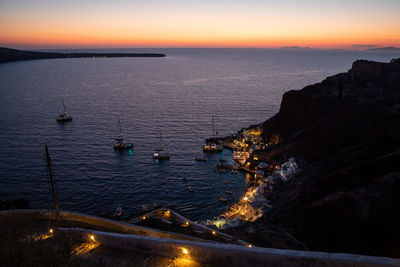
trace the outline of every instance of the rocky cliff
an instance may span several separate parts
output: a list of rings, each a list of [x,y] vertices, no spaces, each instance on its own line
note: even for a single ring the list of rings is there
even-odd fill
[[[281,225],[309,248],[315,250],[343,252],[400,257],[400,58],[387,63],[381,63],[362,60],[356,61],[348,72],[329,77],[320,83],[297,90],[286,92],[283,97],[279,113],[265,122],[263,136],[267,143],[278,137],[283,143],[302,153],[307,163],[292,183],[283,185],[276,189],[270,203],[275,207],[266,214],[267,221]]]

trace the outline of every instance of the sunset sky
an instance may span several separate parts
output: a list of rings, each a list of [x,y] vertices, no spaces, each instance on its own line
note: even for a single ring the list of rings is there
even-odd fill
[[[81,48],[156,47],[259,47],[308,46],[314,48],[353,48],[357,49],[380,46],[400,46],[400,0],[299,0],[204,0],[200,1],[194,0],[99,0],[95,1],[81,0],[0,0],[0,46],[25,49],[34,48]]]

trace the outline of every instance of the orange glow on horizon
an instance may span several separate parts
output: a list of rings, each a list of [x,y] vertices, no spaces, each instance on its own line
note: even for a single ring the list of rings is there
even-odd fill
[[[400,46],[400,19],[395,8],[377,12],[373,7],[362,11],[358,6],[354,11],[348,5],[318,4],[310,2],[308,6],[297,4],[294,8],[275,3],[273,7],[268,4],[258,2],[256,6],[248,5],[226,5],[213,3],[206,1],[202,4],[185,5],[181,3],[170,7],[162,1],[155,6],[150,4],[121,2],[117,5],[110,6],[105,0],[97,6],[84,5],[77,8],[71,3],[65,2],[62,10],[55,2],[44,7],[28,4],[29,7],[6,5],[0,11],[0,46],[39,47],[84,47],[88,48],[111,47],[236,47],[278,48],[284,46],[306,46],[312,48],[348,48],[355,44],[372,44],[376,46]]]
[[[138,36],[132,36],[123,32],[110,34],[104,33],[76,32],[69,32],[59,33],[52,31],[42,31],[40,32],[33,31],[20,34],[14,33],[6,34],[2,34],[0,38],[0,45],[4,46],[6,44],[19,46],[68,47],[116,47],[221,47],[244,48],[248,47],[265,48],[278,48],[284,46],[297,46],[315,48],[343,48],[350,47],[354,44],[375,44],[379,46],[398,46],[400,43],[400,37],[393,35],[380,33],[359,34],[337,35],[325,36],[317,34],[305,36],[275,36],[271,35],[267,36],[231,36],[221,33],[218,35],[199,33],[195,36],[183,36],[155,34],[145,34]]]
[[[45,35],[41,36],[32,34],[32,38],[15,36],[14,38],[4,39],[0,39],[0,46],[12,45],[30,47],[28,46],[41,47],[91,47],[95,48],[100,47],[109,48],[148,47],[162,48],[175,47],[192,47],[241,48],[279,48],[285,46],[295,46],[315,48],[348,48],[355,44],[375,44],[378,46],[399,46],[400,42],[396,39],[377,37],[361,37],[357,38],[356,36],[345,38],[335,37],[337,38],[305,38],[301,39],[293,38],[230,38],[228,37],[212,38],[175,39],[171,38],[132,38],[121,36],[112,37],[104,36],[89,36],[85,35],[81,36],[77,34],[60,36],[52,35]]]

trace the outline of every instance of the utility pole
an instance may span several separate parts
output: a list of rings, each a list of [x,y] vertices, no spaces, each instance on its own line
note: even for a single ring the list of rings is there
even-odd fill
[[[52,189],[53,199],[55,207],[56,213],[56,218],[59,223],[60,219],[60,213],[58,201],[55,187],[55,183],[51,164],[51,160],[48,149],[48,148],[47,144],[45,147],[46,155],[46,159],[49,175],[51,185]]]

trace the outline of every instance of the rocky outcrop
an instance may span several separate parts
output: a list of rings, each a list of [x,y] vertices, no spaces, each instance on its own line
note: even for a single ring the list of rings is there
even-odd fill
[[[269,221],[280,224],[296,238],[306,244],[308,249],[400,257],[400,64],[400,60],[396,59],[387,64],[362,60],[356,61],[348,72],[329,77],[322,82],[297,91],[290,91],[284,94],[279,113],[265,122],[263,136],[267,143],[277,136],[285,143],[293,143],[296,151],[300,151],[308,163],[294,180],[295,184],[284,185],[276,189],[271,199],[274,208],[265,215]]]

